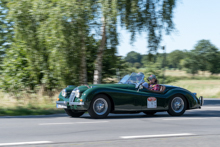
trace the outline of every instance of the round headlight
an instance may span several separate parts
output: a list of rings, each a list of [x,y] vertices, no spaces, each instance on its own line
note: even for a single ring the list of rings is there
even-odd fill
[[[62,92],[62,96],[64,97],[68,96],[67,95],[66,89],[63,89]]]
[[[75,95],[78,99],[80,96],[80,90],[76,90],[75,93]]]

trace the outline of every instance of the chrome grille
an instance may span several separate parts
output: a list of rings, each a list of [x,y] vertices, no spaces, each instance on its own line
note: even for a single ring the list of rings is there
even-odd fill
[[[75,91],[79,88],[75,88],[71,93],[69,100],[69,102],[74,102],[75,96]]]

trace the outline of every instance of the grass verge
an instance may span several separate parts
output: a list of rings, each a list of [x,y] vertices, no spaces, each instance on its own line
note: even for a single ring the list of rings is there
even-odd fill
[[[21,107],[17,107],[15,108],[0,108],[0,116],[16,116],[31,115],[44,115],[55,114],[64,113],[64,110],[62,109],[58,109],[48,108],[50,109],[46,108],[48,109],[36,108],[37,109],[29,108]]]
[[[63,109],[57,109],[56,106],[56,100],[59,94],[59,92],[56,92],[53,97],[49,97],[44,95],[40,93],[32,94],[22,94],[22,97],[18,98],[16,98],[13,96],[9,94],[2,91],[0,91],[0,100],[1,104],[0,111],[0,116],[9,116],[28,115],[45,115],[54,114],[65,113]]]
[[[192,92],[198,93],[197,94],[197,96],[202,96],[206,98],[220,98],[220,80],[182,80],[174,82],[173,82],[168,85],[171,85],[178,86],[186,89]]]

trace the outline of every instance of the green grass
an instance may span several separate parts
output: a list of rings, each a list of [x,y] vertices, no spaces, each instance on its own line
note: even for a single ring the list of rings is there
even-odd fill
[[[220,98],[220,80],[179,80],[181,81],[177,81],[169,84],[171,85],[178,86],[186,89],[192,92],[198,93],[197,94],[197,96],[202,96],[206,98]]]
[[[63,109],[47,108],[34,108],[20,107],[16,107],[14,108],[0,108],[0,116],[15,116],[30,115],[46,115],[53,114],[64,113],[64,110]]]
[[[40,93],[34,94],[23,94],[23,97],[17,98],[4,92],[0,91],[0,100],[1,104],[0,111],[0,116],[9,116],[28,115],[44,115],[53,114],[64,113],[64,110],[62,109],[57,109],[56,107],[56,103],[55,103],[59,94],[57,91],[53,97],[44,96],[44,95]]]

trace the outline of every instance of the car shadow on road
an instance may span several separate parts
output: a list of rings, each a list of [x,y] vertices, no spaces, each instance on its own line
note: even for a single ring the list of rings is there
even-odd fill
[[[159,112],[152,116],[148,115],[143,114],[145,113],[129,114],[111,114],[106,118],[104,119],[135,119],[140,118],[138,119],[145,118],[156,118],[165,117],[163,118],[170,117],[220,117],[220,109],[216,110],[203,110],[203,106],[202,109],[188,110],[186,111],[184,115],[180,116],[171,116],[166,112]],[[44,115],[35,115],[17,116],[0,116],[0,119],[20,118],[48,118],[65,117],[69,117],[67,114],[63,113],[62,114]],[[208,106],[219,107],[220,105],[220,99],[205,99],[204,102],[204,106]],[[88,113],[85,113],[84,115],[79,118],[83,118],[88,119],[94,119],[90,117]]]
[[[152,116],[153,115],[147,115],[143,113],[131,114],[109,114],[109,116],[103,119],[137,119],[156,118],[182,118],[195,117],[193,118],[200,117],[219,117],[220,119],[220,110],[202,110],[201,108],[201,112],[198,108],[197,110],[190,110],[186,111],[184,115],[180,116],[171,116],[166,112],[159,112]],[[1,116],[0,119],[21,118],[23,119],[38,118],[54,118],[63,117],[67,118],[69,117],[71,119],[67,114],[55,114],[53,115],[39,115],[33,116],[35,115],[29,116]],[[83,119],[92,119],[88,113],[85,113],[84,115],[79,118]]]
[[[103,119],[138,119],[136,118],[141,119],[152,118],[150,119],[159,118],[195,118],[199,117],[200,118],[205,117],[203,118],[214,117],[219,117],[220,119],[220,110],[205,110],[201,111],[197,110],[188,110],[181,116],[171,116],[166,112],[162,112],[156,113],[156,114],[152,116],[153,115],[145,115],[144,113],[132,114],[111,114],[107,117]],[[88,115],[87,116],[83,116],[80,118],[89,119],[93,119]]]

